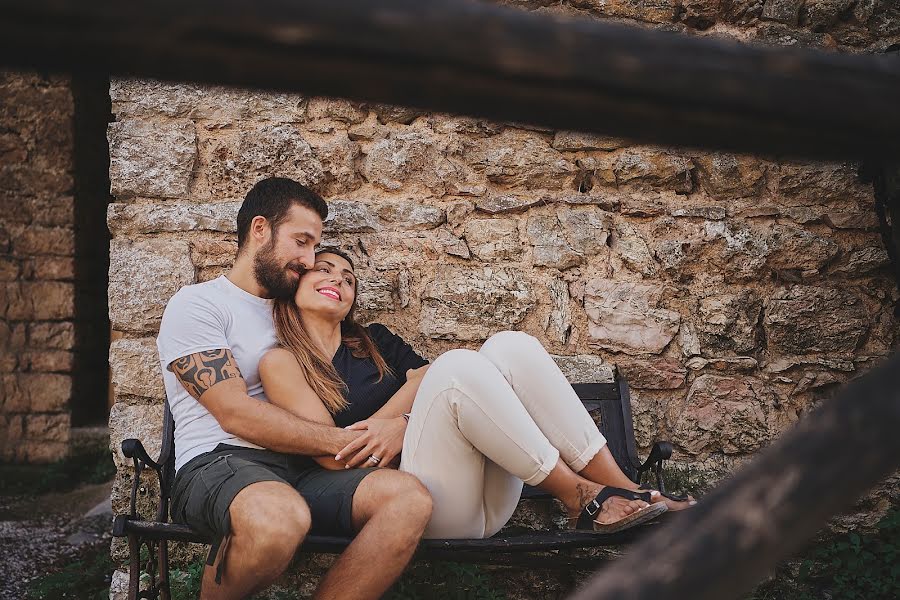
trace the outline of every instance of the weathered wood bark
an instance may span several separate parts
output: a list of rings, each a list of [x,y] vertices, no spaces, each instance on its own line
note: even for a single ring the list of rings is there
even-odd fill
[[[827,402],[692,509],[681,513],[668,525],[634,547],[627,556],[600,572],[573,598],[661,600],[669,599],[720,600],[739,597],[778,563],[798,551],[831,516],[848,507],[856,497],[900,465],[900,354],[884,365],[846,386],[837,397]]]
[[[782,48],[764,48],[590,21],[566,21],[477,2],[401,0],[387,2],[311,0],[216,0],[123,2],[111,0],[1,0],[0,61],[5,67],[104,71],[112,74],[250,86],[399,104],[575,130],[600,132],[664,144],[704,146],[759,153],[829,157],[874,156],[900,153],[900,61],[890,56],[856,56]]]

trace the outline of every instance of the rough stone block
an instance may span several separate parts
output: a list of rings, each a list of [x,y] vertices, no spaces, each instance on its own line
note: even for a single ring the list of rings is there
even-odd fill
[[[676,397],[669,403],[667,414],[673,436],[672,441],[691,455],[700,457],[716,452],[735,454],[752,452],[763,446],[771,437],[767,417],[772,405],[771,395],[763,381],[748,377],[724,377],[713,375],[700,375],[693,383],[686,397]]]
[[[28,344],[30,348],[37,349],[71,350],[74,346],[75,334],[74,324],[70,322],[32,322],[27,325],[28,337]]]
[[[680,4],[677,0],[573,0],[572,4],[578,8],[582,8],[603,16],[633,19],[653,23],[669,23],[675,20]]]
[[[377,217],[365,203],[355,201],[333,200],[328,202],[329,213],[324,222],[324,232],[330,234],[370,232],[381,230],[381,225]]]
[[[14,165],[0,164],[0,189],[7,193],[20,194],[30,196],[45,196],[71,194],[74,186],[74,180],[70,168],[44,169],[29,165]]]
[[[16,373],[2,376],[2,390],[5,398],[2,405],[3,412],[56,412],[65,410],[71,395],[71,377],[67,375],[44,373]]]
[[[526,225],[526,233],[533,248],[533,265],[538,266],[544,266],[564,270],[583,263],[585,257],[574,250],[566,239],[564,231],[556,215],[535,215],[528,218]]]
[[[852,229],[875,230],[879,225],[878,218],[873,207],[867,206],[863,211],[830,211],[824,215],[823,220],[830,226],[836,229]]]
[[[392,132],[389,137],[375,142],[369,149],[361,165],[361,172],[369,182],[386,191],[397,191],[406,186],[413,185],[422,185],[439,197],[447,192],[464,190],[476,182],[474,175],[465,166],[449,160],[443,153],[441,145],[430,130],[414,130]]]
[[[219,240],[197,239],[191,241],[191,260],[196,268],[201,269],[212,267],[229,267],[232,265],[237,253],[237,243],[236,238]]]
[[[126,396],[136,396],[156,400],[165,400],[166,396],[155,338],[122,338],[112,342],[109,351],[109,360],[111,371],[111,379],[117,399]]]
[[[575,251],[587,257],[595,255],[607,249],[607,244],[613,224],[611,215],[595,206],[577,206],[563,205],[557,209],[556,214],[565,232],[566,240]]]
[[[605,362],[600,357],[591,355],[576,355],[572,356],[556,355],[551,355],[557,365],[570,383],[612,383],[615,379],[615,366]]]
[[[544,322],[544,331],[551,340],[560,344],[568,343],[572,328],[572,317],[570,303],[570,297],[568,285],[564,280],[555,278],[549,281],[547,287],[549,295],[549,311]]]
[[[524,273],[514,269],[471,269],[452,268],[438,274],[430,281],[425,284],[422,294],[422,312],[419,329],[424,334],[435,339],[470,340],[483,340],[498,331],[514,328],[534,305],[534,298]]]
[[[363,180],[358,171],[356,163],[361,154],[360,146],[343,131],[339,131],[320,139],[311,138],[309,142],[317,159],[321,163],[325,176],[323,183],[319,186],[326,197],[349,192],[362,186]]]
[[[668,345],[678,331],[681,318],[678,312],[657,307],[663,291],[662,285],[617,281],[610,279],[596,278],[588,281],[585,290],[585,308],[588,318],[589,344],[631,354],[658,354]]]
[[[559,131],[555,133],[551,146],[559,151],[571,151],[600,150],[611,151],[624,147],[627,143],[623,140],[607,136],[573,131]]]
[[[384,272],[372,273],[358,272],[359,281],[357,303],[359,309],[375,311],[390,311],[396,308],[399,295],[397,277]]]
[[[125,439],[134,438],[140,440],[152,459],[158,457],[161,448],[162,420],[164,412],[164,403],[160,402],[149,405],[133,405],[117,402],[112,406],[109,417],[110,445],[117,468],[121,470],[131,466],[131,461],[125,458],[121,451],[121,444]]]
[[[760,228],[744,223],[728,221],[705,221],[703,225],[703,242],[713,244],[712,251],[716,257],[714,262],[725,276],[727,281],[744,281],[758,279],[765,271],[766,259],[773,249],[771,228]]]
[[[445,229],[439,229],[436,233],[434,243],[440,248],[449,255],[457,256],[468,260],[471,256],[471,252],[465,240],[458,237]]]
[[[474,141],[463,155],[476,171],[483,173],[490,182],[529,189],[556,189],[565,188],[575,171],[575,166],[549,145],[543,137],[532,132],[508,129],[498,135]]]
[[[376,210],[380,218],[392,224],[393,228],[420,230],[434,229],[446,221],[446,215],[442,209],[414,202],[392,202],[378,205]]]
[[[806,164],[789,163],[778,166],[776,180],[778,194],[784,196],[787,201],[801,201],[812,204],[819,204],[833,200],[858,200],[863,199],[871,201],[874,193],[870,185],[862,184],[857,175],[857,166],[847,163],[810,163]]]
[[[475,206],[478,210],[492,215],[497,214],[506,213],[523,212],[529,208],[540,204],[544,204],[548,202],[548,198],[542,195],[527,195],[515,193],[517,194],[491,194],[478,200]]]
[[[624,360],[617,360],[616,367],[632,388],[661,390],[676,389],[684,384],[687,371],[679,360],[668,358],[646,358],[648,359]]]
[[[883,246],[862,248],[852,251],[839,263],[829,272],[836,273],[842,273],[851,276],[856,276],[868,274],[890,264],[890,258]]]
[[[43,257],[30,258],[23,262],[22,274],[24,279],[51,281],[71,281],[75,279],[75,262],[74,258],[68,257]]]
[[[616,235],[613,240],[612,247],[614,254],[620,258],[629,268],[648,277],[656,273],[657,265],[645,240],[639,230],[626,221],[618,221],[616,225]]]
[[[25,416],[25,437],[30,440],[36,440],[54,442],[68,443],[70,430],[70,416],[67,412],[58,414],[35,414]]]
[[[765,4],[762,11],[762,19],[765,20],[775,21],[787,25],[794,26],[798,25],[800,8],[804,5],[804,0],[766,0]]]
[[[686,24],[697,29],[704,30],[716,23],[722,9],[723,0],[682,0],[681,8],[684,12],[681,18]]]
[[[20,260],[11,256],[0,256],[0,282],[12,282],[18,280],[21,273]]]
[[[68,373],[72,371],[74,360],[74,353],[62,350],[42,350],[40,351],[30,351],[21,353],[19,357],[19,364],[21,369],[36,372],[42,372],[47,373],[51,372],[64,373]]]
[[[775,271],[796,270],[821,270],[839,254],[840,250],[837,244],[829,239],[815,234],[805,229],[785,226],[775,226],[772,231],[766,243],[773,249],[767,260],[767,265]]]
[[[769,349],[782,355],[823,353],[852,354],[864,340],[870,326],[870,319],[863,301],[849,289],[795,285],[777,289],[766,303],[764,323]]]
[[[141,117],[180,117],[226,124],[246,119],[261,121],[301,121],[305,119],[306,103],[303,97],[295,94],[270,93],[218,86],[205,86],[149,80],[115,78],[110,81],[110,94],[113,112],[119,119]]]
[[[307,109],[307,115],[309,119],[331,119],[349,124],[354,124],[363,122],[369,114],[365,106],[357,102],[353,102],[339,98],[313,97],[309,99]]]
[[[136,196],[163,198],[182,198],[188,195],[191,176],[197,156],[196,135],[193,122],[186,120],[173,120],[163,123],[139,119],[131,119],[124,121],[111,123],[108,130],[110,153],[110,171],[111,193],[118,198],[126,198]]]
[[[19,256],[44,254],[45,255],[72,256],[74,252],[74,245],[75,237],[72,228],[31,226],[24,230],[20,236],[12,240],[14,252]]]
[[[137,332],[156,332],[165,306],[173,294],[183,286],[195,283],[195,269],[190,260],[190,245],[187,241],[161,240],[145,240],[137,241],[114,239],[110,247],[109,303],[111,324],[115,330]]]
[[[758,342],[757,335],[762,309],[762,301],[752,289],[742,289],[733,294],[716,294],[700,299],[698,309],[696,326],[705,356],[715,356],[723,352],[749,352],[755,350]]]
[[[692,191],[693,186],[690,174],[692,164],[687,158],[667,152],[648,149],[629,149],[618,155],[613,166],[616,180],[619,184],[632,185],[641,188],[658,188],[671,189],[677,192],[687,193]]]
[[[464,233],[465,240],[471,253],[477,258],[484,261],[503,260],[517,260],[522,256],[523,252],[522,244],[519,240],[518,221],[514,219],[474,219],[468,221],[465,226]]]
[[[240,130],[230,135],[206,140],[201,144],[204,172],[206,176],[209,193],[218,199],[233,198],[243,198],[255,183],[264,177],[275,176],[287,177],[318,190],[325,184],[327,177],[323,164],[315,154],[304,133],[296,125],[284,123],[261,123]]]
[[[0,292],[0,314],[4,314],[9,320],[55,320],[71,318],[74,313],[74,288],[72,283],[51,281],[24,281],[4,284],[4,290]]]
[[[407,125],[411,123],[418,117],[424,114],[421,110],[409,107],[384,104],[372,104],[368,107],[375,113],[379,122],[383,124],[392,123],[399,123]]]
[[[196,203],[192,202],[164,202],[166,203],[138,204],[110,203],[107,212],[107,225],[113,237],[165,232],[210,231],[232,233],[236,232],[236,220],[241,202]]]

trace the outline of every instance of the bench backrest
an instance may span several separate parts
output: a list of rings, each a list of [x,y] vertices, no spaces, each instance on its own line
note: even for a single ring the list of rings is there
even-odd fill
[[[578,383],[571,385],[589,412],[599,411],[599,429],[606,439],[611,453],[624,473],[630,478],[637,482],[638,473],[637,469],[640,465],[635,442],[629,390],[625,379],[618,378],[614,383]],[[175,460],[174,437],[175,425],[167,400],[165,404],[161,451],[158,461],[162,466],[161,490],[159,511],[161,515],[168,515],[169,500],[175,475]]]

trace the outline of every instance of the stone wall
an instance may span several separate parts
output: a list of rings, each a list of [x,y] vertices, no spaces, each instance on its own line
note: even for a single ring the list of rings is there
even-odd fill
[[[214,278],[230,266],[236,248],[234,222],[241,198],[257,179],[274,174],[291,177],[318,189],[330,202],[325,238],[355,255],[361,283],[362,318],[386,323],[430,359],[453,347],[476,347],[493,332],[508,328],[528,331],[544,343],[573,381],[609,380],[614,366],[631,382],[638,440],[643,449],[656,438],[674,441],[679,462],[724,472],[768,443],[837,386],[871,367],[898,345],[898,324],[891,312],[898,294],[878,232],[871,187],[859,181],[855,164],[805,163],[667,147],[639,146],[620,139],[322,98],[118,79],[110,86],[115,118],[109,129],[113,202],[107,216],[111,233],[110,314],[114,329],[122,333],[109,352],[117,401],[110,417],[114,450],[122,438],[136,436],[156,453],[164,395],[154,341],[165,302],[181,286]],[[639,20],[655,26],[789,45],[799,43],[866,51],[883,50],[900,39],[898,9],[887,1],[710,0],[575,2],[509,2],[532,9]],[[124,510],[129,473],[122,468],[113,498],[117,512]]]
[[[73,122],[73,99],[68,79],[28,74],[0,73],[0,205],[4,206],[0,221],[0,406],[0,460],[43,462],[60,458],[67,452],[70,426],[69,402],[72,389],[73,350],[75,343],[75,272]]]
[[[69,449],[70,428],[103,424],[107,421],[109,389],[108,365],[109,327],[106,302],[109,240],[104,223],[109,198],[108,155],[104,132],[110,115],[107,79],[94,76],[58,77],[32,73],[0,72],[0,243],[0,461],[45,462],[62,458]]]

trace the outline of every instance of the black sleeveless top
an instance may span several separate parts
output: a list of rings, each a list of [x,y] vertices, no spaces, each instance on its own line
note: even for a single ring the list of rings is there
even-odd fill
[[[406,370],[425,366],[428,362],[414,351],[410,345],[383,325],[374,322],[365,328],[394,374],[385,373],[381,382],[375,362],[368,358],[362,359],[354,357],[343,342],[333,357],[332,363],[347,386],[343,394],[348,403],[348,407],[342,411],[333,415],[335,423],[340,428],[368,418],[383,406],[406,382]]]

